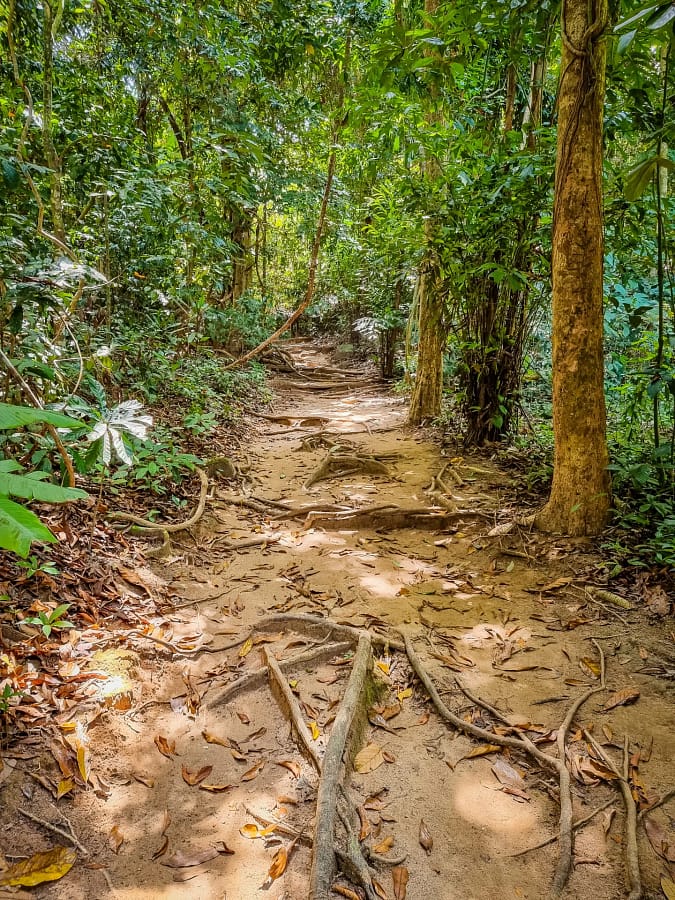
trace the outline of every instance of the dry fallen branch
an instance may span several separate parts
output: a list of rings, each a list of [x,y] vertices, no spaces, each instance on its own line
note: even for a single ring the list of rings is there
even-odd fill
[[[293,727],[301,741],[303,752],[314,765],[317,771],[321,773],[321,762],[316,745],[306,724],[300,707],[285,677],[282,672],[278,661],[269,647],[265,646],[263,650],[268,669],[268,673],[272,691],[281,700],[280,705],[290,718]]]
[[[324,757],[321,777],[318,790],[309,896],[310,900],[328,900],[331,884],[336,870],[335,855],[335,818],[338,802],[338,792],[342,777],[343,759],[350,735],[354,737],[356,721],[365,710],[367,699],[366,686],[372,663],[371,641],[367,635],[361,633],[359,640],[350,677],[329,738]]]
[[[87,857],[90,855],[88,850],[81,843],[72,832],[61,828],[21,808],[17,808],[18,812],[25,817],[49,831],[69,841],[82,855]]]

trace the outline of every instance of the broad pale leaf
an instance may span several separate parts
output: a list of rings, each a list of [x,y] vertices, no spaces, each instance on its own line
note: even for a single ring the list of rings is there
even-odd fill
[[[11,866],[0,874],[0,886],[34,886],[44,882],[58,880],[69,872],[78,856],[74,849],[55,845],[51,850],[36,854]]]

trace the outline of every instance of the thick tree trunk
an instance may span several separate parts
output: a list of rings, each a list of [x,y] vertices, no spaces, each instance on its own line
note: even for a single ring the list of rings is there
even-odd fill
[[[445,345],[445,328],[443,323],[445,300],[443,287],[438,265],[433,248],[430,248],[423,263],[423,269],[420,274],[419,293],[419,338],[416,376],[411,401],[408,419],[410,424],[417,425],[437,417],[441,410],[443,375],[443,353]]]
[[[434,242],[436,235],[436,223],[433,216],[429,216],[425,224],[425,237],[426,249],[420,270],[419,297],[419,340],[416,375],[408,419],[410,424],[415,426],[438,416],[441,410],[443,371],[443,355],[446,335],[443,323],[445,304],[445,290],[441,276],[437,250]],[[437,158],[430,154],[424,164],[424,178],[430,185],[441,176],[441,168]],[[442,115],[437,107],[438,90],[432,86],[430,104],[427,114],[427,120],[431,126],[442,121]],[[431,18],[438,11],[439,0],[425,0],[425,14]],[[426,55],[433,56],[434,50],[425,51]]]
[[[603,35],[608,19],[607,0],[562,0],[562,53],[553,228],[553,419],[555,442],[553,482],[549,501],[536,519],[537,526],[544,530],[577,535],[597,534],[605,524],[610,497],[603,376],[603,289],[602,132],[606,48]]]

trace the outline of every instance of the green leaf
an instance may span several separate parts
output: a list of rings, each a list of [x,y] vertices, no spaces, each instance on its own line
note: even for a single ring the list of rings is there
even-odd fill
[[[669,22],[675,18],[675,3],[671,3],[659,8],[654,15],[650,18],[646,24],[650,30],[657,30],[666,26]]]
[[[28,555],[32,541],[38,541],[55,543],[57,539],[33,512],[5,497],[0,496],[0,548],[11,551],[24,558]]]
[[[639,164],[627,174],[624,186],[624,194],[629,201],[634,201],[640,197],[649,183],[654,172],[658,166],[671,170],[675,170],[675,163],[666,157],[658,155],[654,155],[643,161]]]
[[[616,33],[624,30],[647,15],[651,14],[658,9],[658,4],[651,4],[639,10],[639,11],[629,18],[619,23],[615,26],[614,31]]]
[[[0,403],[0,429],[10,429],[40,423],[47,423],[56,427],[69,428],[79,427],[81,423],[62,414],[46,410]]]
[[[637,32],[637,29],[634,29],[623,34],[620,39],[617,46],[617,51],[619,55],[622,55],[628,48],[633,41]]]
[[[61,503],[73,500],[87,498],[87,493],[81,489],[65,487],[42,481],[46,473],[36,472],[22,475],[0,470],[0,495],[9,495],[28,500],[36,500],[49,503]]]

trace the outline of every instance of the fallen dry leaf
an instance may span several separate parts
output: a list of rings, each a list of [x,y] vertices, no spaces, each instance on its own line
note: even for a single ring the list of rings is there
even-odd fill
[[[675,882],[663,874],[661,877],[661,888],[667,900],[675,900]]]
[[[161,865],[173,868],[180,868],[197,866],[218,856],[218,850],[212,847],[199,850],[195,849],[182,851],[180,850],[175,853],[162,862]]]
[[[154,779],[142,773],[132,772],[131,777],[136,781],[144,785],[149,788],[153,788],[155,784]]]
[[[311,721],[309,724],[313,740],[317,741],[321,734],[319,727],[315,721]]]
[[[13,864],[0,874],[0,886],[20,886],[31,887],[47,881],[58,880],[68,873],[76,860],[77,855],[74,849],[60,846],[55,846],[49,851],[38,853],[26,859]]]
[[[60,799],[71,791],[75,786],[74,782],[71,778],[67,778],[60,781],[57,788],[56,795],[56,800]]]
[[[255,823],[247,823],[240,828],[240,833],[245,837],[251,839],[255,839],[267,836],[275,831],[276,826],[272,825],[262,829]]]
[[[381,746],[374,743],[370,743],[356,754],[354,761],[354,768],[357,773],[365,774],[373,771],[385,762]]]
[[[675,842],[660,824],[650,816],[644,817],[644,827],[650,843],[656,854],[665,860],[670,863],[675,863]]]
[[[372,886],[377,896],[382,900],[388,900],[388,896],[384,887],[377,880],[373,878],[372,881]]]
[[[252,780],[256,778],[260,773],[263,769],[265,765],[265,760],[261,760],[244,773],[241,777],[241,781],[247,782]]]
[[[108,839],[108,844],[114,853],[118,853],[121,846],[124,842],[125,838],[119,826],[115,825],[110,831]]]
[[[428,828],[424,820],[420,820],[419,835],[419,843],[429,856],[433,847],[433,839]]]
[[[157,850],[153,852],[151,859],[155,860],[163,856],[167,852],[169,844],[169,839],[167,835],[163,835],[163,840],[161,845]]]
[[[595,679],[599,679],[601,676],[601,667],[599,661],[596,660],[590,657],[584,657],[579,660],[579,666],[584,673]]]
[[[200,867],[182,869],[173,873],[173,882],[183,883],[204,874],[207,874],[209,870],[206,866],[198,866]]]
[[[398,866],[392,869],[392,876],[394,888],[394,896],[395,900],[405,900],[407,893],[407,886],[409,878],[409,873],[407,868],[403,866]]]
[[[496,745],[487,744],[476,747],[467,754],[456,761],[455,765],[464,760],[477,758],[496,753],[501,753],[503,747]]]
[[[244,643],[240,649],[238,654],[241,659],[245,658],[251,650],[253,646],[253,640],[250,636]]]
[[[332,891],[350,900],[362,900],[362,896],[358,894],[354,891],[347,887],[343,885],[338,884],[334,884],[331,888]]]
[[[297,761],[285,760],[276,763],[276,764],[289,770],[293,774],[296,779],[300,778],[301,772],[301,766]]]
[[[638,700],[640,696],[640,690],[633,688],[626,688],[611,694],[602,710],[604,711],[608,711],[616,707],[630,704]]]
[[[371,832],[371,825],[364,808],[365,807],[359,806],[357,810],[360,822],[360,829],[358,839],[359,841],[363,841]]]
[[[207,743],[220,745],[227,748],[231,747],[231,743],[229,739],[225,737],[220,737],[212,733],[207,730],[202,730],[202,736]]]
[[[199,789],[212,793],[222,793],[234,787],[234,785],[230,783],[220,784],[204,783],[199,784]]]
[[[268,873],[269,878],[272,880],[278,879],[284,872],[286,868],[288,860],[288,853],[286,848],[282,847],[277,852],[274,857]]]
[[[190,770],[184,764],[181,770],[182,778],[188,785],[193,786],[200,784],[213,770],[213,765],[207,765],[198,770]]]
[[[162,735],[156,735],[154,738],[154,742],[159,752],[167,758],[172,759],[176,754],[176,746],[175,741],[170,741]]]
[[[244,712],[242,711],[237,711],[236,713],[241,722],[246,725],[250,724],[250,719],[248,715]]]
[[[380,854],[385,854],[393,847],[394,843],[394,836],[388,835],[383,838],[378,844],[373,847],[373,852]]]

